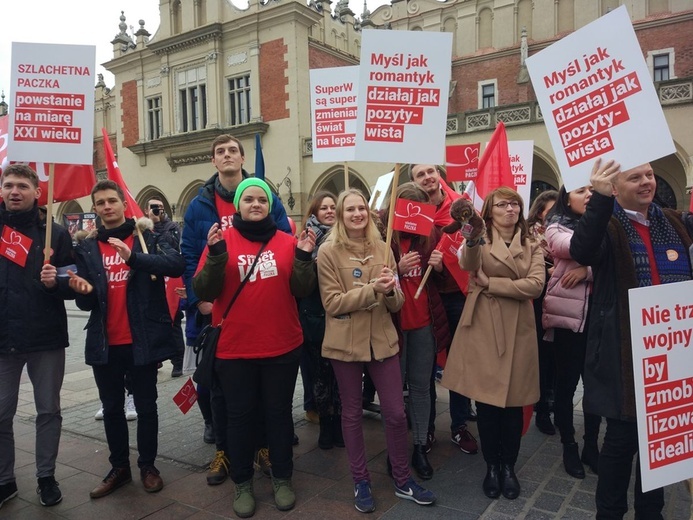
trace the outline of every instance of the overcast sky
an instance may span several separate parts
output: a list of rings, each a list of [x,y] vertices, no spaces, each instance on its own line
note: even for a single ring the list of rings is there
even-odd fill
[[[87,45],[96,45],[97,74],[103,72],[107,86],[113,86],[113,78],[100,64],[113,59],[111,40],[119,33],[120,14],[124,11],[128,27],[135,29],[131,33],[138,30],[140,18],[145,21],[145,27],[153,36],[159,24],[159,0],[118,0],[106,2],[99,0],[10,0],[11,8],[5,6],[5,13],[9,15],[0,32],[0,88],[5,94],[5,101],[10,104],[11,47],[13,42],[57,43]],[[359,18],[363,10],[363,0],[349,0],[350,7]],[[389,0],[368,0],[368,6],[371,11]],[[247,0],[237,0],[233,3],[241,7],[247,5]]]

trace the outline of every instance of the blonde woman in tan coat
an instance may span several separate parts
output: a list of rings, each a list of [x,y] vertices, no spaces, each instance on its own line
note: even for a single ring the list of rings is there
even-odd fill
[[[317,260],[319,287],[324,308],[326,329],[322,347],[322,356],[330,360],[336,377],[342,402],[342,429],[354,485],[354,505],[359,512],[368,513],[375,510],[375,504],[371,491],[362,426],[362,376],[364,367],[368,370],[378,393],[385,425],[385,433],[389,459],[391,463],[396,496],[423,505],[433,504],[435,498],[433,494],[416,483],[411,476],[407,453],[407,426],[402,394],[402,381],[399,364],[398,336],[390,315],[401,308],[404,300],[396,273],[396,263],[392,252],[383,241],[371,217],[367,200],[359,190],[351,189],[341,193],[336,204],[336,220],[328,237],[319,249]]]
[[[522,406],[535,404],[539,398],[538,354],[534,312],[532,300],[540,296],[545,280],[544,258],[540,246],[530,239],[526,222],[523,216],[523,201],[516,191],[502,186],[486,196],[481,215],[487,227],[483,239],[467,240],[458,251],[460,267],[471,273],[467,301],[451,347],[442,383],[446,388],[470,397],[477,403],[478,427],[483,456],[487,464],[487,472],[482,488],[488,498],[496,498],[501,494],[511,500],[520,495],[520,486],[514,470],[520,446],[523,418]]]

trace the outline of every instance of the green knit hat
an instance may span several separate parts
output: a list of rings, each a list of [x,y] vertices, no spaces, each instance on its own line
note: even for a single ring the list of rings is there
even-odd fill
[[[269,204],[269,209],[271,212],[272,206],[273,198],[271,190],[267,183],[262,180],[252,177],[250,177],[245,179],[240,183],[236,189],[233,202],[237,210],[238,210],[240,200],[243,192],[248,188],[252,186],[259,187],[264,190],[267,196]]]

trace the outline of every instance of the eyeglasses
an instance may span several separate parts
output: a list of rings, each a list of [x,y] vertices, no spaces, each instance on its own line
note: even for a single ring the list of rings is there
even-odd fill
[[[505,209],[509,206],[511,206],[511,208],[516,209],[521,205],[518,201],[513,201],[509,202],[505,201],[501,201],[492,205],[500,209]]]

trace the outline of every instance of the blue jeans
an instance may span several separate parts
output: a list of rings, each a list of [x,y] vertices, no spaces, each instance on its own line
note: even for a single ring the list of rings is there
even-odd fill
[[[59,447],[62,419],[60,405],[60,392],[64,376],[65,358],[65,350],[61,348],[24,354],[0,354],[0,486],[14,481],[15,446],[13,431],[13,420],[16,413],[21,375],[25,364],[33,387],[35,404],[37,412],[36,421],[36,445],[35,443],[37,478],[53,476],[55,472],[55,463]]]
[[[108,363],[104,365],[96,365],[92,367],[100,398],[104,411],[104,426],[110,453],[109,460],[113,468],[129,468],[129,433],[124,411],[125,391],[125,377],[127,372],[137,414],[137,445],[139,456],[137,461],[138,467],[154,465],[158,449],[157,370],[157,362],[139,366],[134,364],[132,345],[109,346]]]

